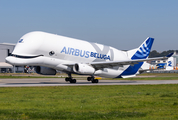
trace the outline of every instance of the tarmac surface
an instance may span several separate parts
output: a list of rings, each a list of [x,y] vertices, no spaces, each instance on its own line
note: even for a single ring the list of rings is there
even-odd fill
[[[139,85],[156,84],[178,84],[178,80],[99,80],[99,83],[92,83],[86,80],[77,80],[77,83],[72,83],[66,82],[64,78],[28,78],[24,79],[0,79],[0,87],[24,87],[41,86],[78,86],[95,85]]]

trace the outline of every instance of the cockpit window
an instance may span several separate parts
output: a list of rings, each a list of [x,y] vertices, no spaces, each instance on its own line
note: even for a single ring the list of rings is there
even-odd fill
[[[43,55],[31,56],[24,56],[12,54],[9,56],[13,56],[19,58],[26,58],[24,59],[34,58],[42,56],[45,56]]]

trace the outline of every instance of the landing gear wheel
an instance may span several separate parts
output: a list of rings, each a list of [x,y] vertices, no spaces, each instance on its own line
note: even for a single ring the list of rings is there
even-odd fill
[[[91,81],[92,78],[91,77],[87,77],[87,80],[90,81]]]
[[[72,79],[68,77],[64,79],[66,80],[65,81],[67,82],[71,80]]]
[[[76,83],[76,79],[72,79],[71,78],[70,83]]]
[[[72,79],[71,73],[68,73],[68,77],[65,78],[65,81],[68,82],[69,81],[71,83],[76,83],[76,79]]]
[[[98,83],[99,82],[98,79],[94,79],[93,81],[92,79],[92,83]]]

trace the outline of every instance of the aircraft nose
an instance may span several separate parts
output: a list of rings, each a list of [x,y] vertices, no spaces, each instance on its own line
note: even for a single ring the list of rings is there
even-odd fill
[[[5,62],[13,65],[13,63],[12,56],[9,56],[5,58]]]

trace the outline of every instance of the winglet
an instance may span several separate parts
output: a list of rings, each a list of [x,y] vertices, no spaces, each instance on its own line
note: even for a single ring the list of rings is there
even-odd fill
[[[166,57],[170,57],[175,53],[171,53],[166,56]]]

